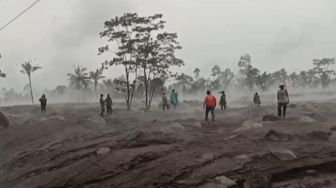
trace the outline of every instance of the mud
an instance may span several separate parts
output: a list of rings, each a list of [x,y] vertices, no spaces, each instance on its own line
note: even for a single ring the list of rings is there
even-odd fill
[[[203,122],[203,110],[196,103],[192,101],[171,112],[161,112],[158,108],[146,113],[139,111],[126,112],[122,106],[114,110],[112,117],[99,118],[99,106],[92,104],[60,104],[48,106],[48,116],[39,116],[39,106],[24,106],[4,107],[0,110],[9,118],[10,126],[0,131],[0,187],[13,188],[20,187],[31,188],[44,187],[59,188],[64,187],[83,188],[108,187],[129,188],[134,187],[163,188],[244,187],[273,187],[277,188],[298,187],[332,187],[336,181],[336,151],[334,125],[336,119],[335,102],[317,103],[299,103],[288,111],[288,120],[262,121],[264,115],[274,114],[276,109],[275,105],[258,108],[252,107],[233,108],[226,111],[217,111],[217,122]]]

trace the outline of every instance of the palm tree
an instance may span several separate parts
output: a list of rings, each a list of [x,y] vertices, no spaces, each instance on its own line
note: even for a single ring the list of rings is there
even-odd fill
[[[79,90],[83,88],[87,88],[90,82],[90,79],[88,74],[87,71],[86,73],[87,69],[79,66],[74,66],[74,73],[68,73],[67,76],[69,76],[70,84],[71,87],[75,87],[74,88]]]
[[[96,97],[98,96],[97,92],[97,88],[99,84],[99,82],[100,80],[105,78],[106,77],[101,74],[103,74],[102,69],[96,69],[96,71],[91,71],[89,74],[89,78],[92,80],[96,96]]]
[[[35,66],[30,63],[30,61],[26,62],[25,61],[22,65],[21,63],[22,70],[20,72],[27,75],[28,76],[30,92],[32,103],[33,104],[34,104],[34,100],[33,93],[31,77],[32,73],[42,68],[42,67],[37,65]]]

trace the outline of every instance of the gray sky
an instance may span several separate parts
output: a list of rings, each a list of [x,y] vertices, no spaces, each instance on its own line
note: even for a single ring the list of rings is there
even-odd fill
[[[25,60],[37,58],[33,63],[41,65],[45,68],[33,75],[34,88],[40,89],[47,88],[53,88],[57,85],[68,83],[66,74],[73,71],[73,65],[81,65],[92,70],[98,68],[101,62],[105,60],[97,55],[97,49],[104,41],[97,35],[103,28],[103,21],[127,12],[136,12],[142,15],[157,13],[163,13],[167,24],[166,31],[177,32],[183,49],[179,52],[179,56],[185,60],[186,66],[179,70],[189,73],[196,67],[201,68],[203,75],[209,74],[211,66],[217,64],[224,68],[229,67],[236,70],[240,54],[249,53],[255,66],[263,70],[272,71],[282,68],[294,71],[310,68],[313,58],[336,57],[336,1],[332,0],[194,0],[42,0],[35,7],[0,33],[0,51],[3,57],[0,61],[1,69],[8,74],[7,79],[0,79],[0,87],[8,86],[21,90],[28,81],[19,71],[19,65]],[[0,0],[0,26],[4,24],[35,0]],[[112,77],[119,75],[118,68],[112,68],[105,76]]]

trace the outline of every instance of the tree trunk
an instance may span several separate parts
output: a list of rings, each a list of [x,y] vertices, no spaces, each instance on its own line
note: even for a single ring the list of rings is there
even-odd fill
[[[144,73],[144,77],[145,91],[145,96],[146,106],[146,110],[150,109],[149,108],[149,102],[148,98],[149,100],[148,93],[148,83],[146,69],[146,64],[143,68]]]
[[[125,65],[126,81],[126,86],[127,92],[126,96],[127,94],[126,98],[127,110],[129,111],[131,110],[130,99],[130,93],[131,95],[130,90],[129,75],[129,71],[126,65]]]
[[[98,99],[97,86],[97,84],[94,84],[94,88],[96,97],[96,99]]]
[[[32,88],[31,77],[32,76],[28,75],[30,88],[30,92],[31,96],[32,104],[34,104],[33,92]]]

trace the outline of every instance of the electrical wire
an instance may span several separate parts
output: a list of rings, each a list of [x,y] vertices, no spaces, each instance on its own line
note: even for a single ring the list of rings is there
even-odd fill
[[[37,0],[34,2],[29,6],[21,12],[7,23],[3,26],[0,28],[0,32],[10,25],[12,23],[19,18],[29,10],[35,6],[35,5],[41,1],[42,0]]]

